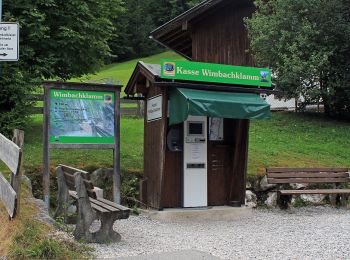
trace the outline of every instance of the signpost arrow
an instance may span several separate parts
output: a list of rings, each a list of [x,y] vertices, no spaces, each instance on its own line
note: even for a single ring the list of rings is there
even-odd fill
[[[7,56],[9,54],[5,53],[1,53],[3,54],[0,54],[0,56]]]

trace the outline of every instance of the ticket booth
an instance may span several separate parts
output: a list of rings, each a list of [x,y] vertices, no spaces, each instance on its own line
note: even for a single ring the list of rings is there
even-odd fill
[[[184,56],[188,60],[182,61],[166,60],[159,64],[138,63],[125,89],[127,98],[144,100],[144,173],[140,188],[140,200],[150,208],[161,210],[165,208],[193,208],[223,205],[240,206],[245,204],[246,167],[248,155],[249,123],[251,119],[268,119],[270,115],[270,106],[260,97],[260,93],[270,92],[271,86],[271,72],[266,68],[255,68],[255,62],[249,51],[248,39],[242,18],[250,15],[255,10],[252,1],[208,0],[153,31],[150,36],[155,40]]]

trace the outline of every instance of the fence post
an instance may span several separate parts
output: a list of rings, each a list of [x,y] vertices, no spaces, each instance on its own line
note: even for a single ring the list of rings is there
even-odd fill
[[[16,129],[15,128],[14,133],[12,140],[21,150],[22,156],[21,155],[20,169],[18,170],[18,174],[14,173],[11,173],[11,185],[15,191],[17,195],[17,201],[16,210],[16,214],[19,214],[20,210],[20,198],[21,182],[23,167],[22,169],[23,161],[23,155],[24,135],[24,131]]]

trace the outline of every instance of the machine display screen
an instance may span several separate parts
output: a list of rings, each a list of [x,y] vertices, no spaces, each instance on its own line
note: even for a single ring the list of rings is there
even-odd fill
[[[204,135],[203,131],[204,127],[204,122],[188,122],[188,135]]]

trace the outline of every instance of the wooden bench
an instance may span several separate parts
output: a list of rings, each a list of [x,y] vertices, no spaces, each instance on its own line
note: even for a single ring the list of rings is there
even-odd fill
[[[56,169],[58,184],[58,205],[54,216],[57,217],[63,214],[66,221],[67,217],[67,211],[69,204],[69,197],[73,198],[73,201],[77,202],[77,223],[73,234],[76,239],[83,239],[88,242],[117,242],[121,240],[121,236],[113,230],[113,225],[116,220],[129,218],[130,209],[121,205],[119,205],[111,201],[96,196],[95,188],[90,179],[89,173],[72,167],[60,164]],[[96,232],[92,233],[89,229],[93,221],[97,219],[101,221],[101,228]]]
[[[282,185],[297,184],[333,184],[332,188],[292,190],[293,189],[279,189],[277,192],[279,206],[284,209],[289,207],[289,204],[293,195],[311,194],[316,194],[337,195],[337,201],[340,201],[340,195],[345,202],[350,193],[350,189],[344,188],[339,188],[339,185],[346,184],[350,181],[350,176],[349,169],[345,168],[267,168],[266,170],[267,180],[268,184],[278,184]]]
[[[14,218],[18,214],[19,210],[20,189],[22,150],[17,144],[10,140],[5,137],[4,135],[0,134],[0,160],[8,167],[11,172],[11,183],[8,182],[0,171],[0,200],[4,205],[8,213],[10,220]],[[24,131],[15,130],[14,134],[14,140],[21,146],[23,145],[24,135]]]

